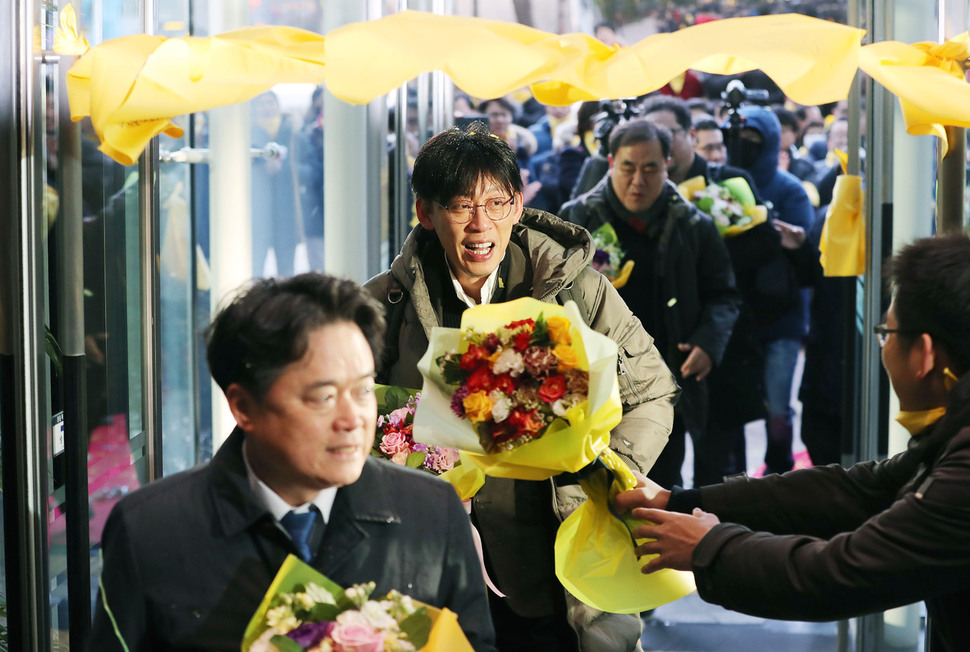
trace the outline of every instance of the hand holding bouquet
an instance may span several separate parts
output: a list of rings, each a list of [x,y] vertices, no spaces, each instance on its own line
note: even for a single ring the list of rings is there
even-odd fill
[[[707,185],[704,177],[699,176],[685,181],[678,186],[678,191],[699,209],[712,217],[720,233],[726,238],[745,231],[767,220],[767,210],[765,206],[756,204],[753,194],[747,182],[741,177],[736,177],[717,183]]]

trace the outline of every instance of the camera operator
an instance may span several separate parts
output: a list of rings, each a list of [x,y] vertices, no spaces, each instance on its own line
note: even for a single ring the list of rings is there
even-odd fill
[[[775,258],[758,277],[758,303],[755,307],[758,340],[764,355],[765,365],[764,380],[768,412],[766,420],[767,448],[765,456],[766,474],[785,472],[793,468],[791,388],[798,356],[807,332],[807,314],[808,304],[800,285],[799,265],[793,265],[789,256],[782,255]],[[728,163],[749,171],[769,211],[770,217],[782,226],[790,225],[805,232],[810,230],[814,221],[814,211],[805,189],[795,176],[778,168],[781,128],[778,117],[768,108],[744,103],[751,100],[751,93],[739,81],[732,81],[725,94],[730,108],[726,128],[728,132]],[[802,247],[798,251],[808,260],[813,258]]]

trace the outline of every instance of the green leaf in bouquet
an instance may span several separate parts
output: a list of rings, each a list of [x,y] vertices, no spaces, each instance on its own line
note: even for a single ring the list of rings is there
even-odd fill
[[[425,646],[430,635],[432,625],[432,621],[428,614],[426,607],[421,607],[401,622],[400,627],[408,639],[418,650]]]
[[[332,621],[336,620],[337,615],[343,611],[339,606],[331,604],[316,604],[310,611],[308,621],[311,622],[319,622]]]
[[[424,462],[426,458],[426,453],[422,452],[412,452],[406,457],[405,465],[412,468],[419,468]]]
[[[708,214],[712,213],[712,209],[714,204],[714,199],[710,197],[702,197],[694,202],[697,207],[701,210]]]
[[[460,356],[456,354],[450,357],[442,356],[438,358],[437,362],[442,371],[442,377],[445,383],[452,385],[459,385],[465,378],[467,374],[460,366]]]
[[[399,386],[389,386],[381,385],[377,389],[378,414],[385,414],[399,408],[404,407],[413,395],[413,393],[407,389]]]
[[[293,640],[283,635],[275,635],[270,639],[270,643],[276,647],[279,652],[305,652],[304,648]]]
[[[720,184],[728,190],[734,198],[738,200],[743,206],[751,206],[755,204],[755,199],[752,191],[746,180],[742,177],[733,177],[720,182]]]
[[[550,343],[548,332],[548,326],[543,314],[541,312],[536,319],[534,329],[530,339],[530,344],[541,346],[548,346]]]
[[[604,249],[610,245],[615,245],[619,244],[619,239],[612,224],[608,222],[602,225],[593,231],[591,235],[597,248]]]

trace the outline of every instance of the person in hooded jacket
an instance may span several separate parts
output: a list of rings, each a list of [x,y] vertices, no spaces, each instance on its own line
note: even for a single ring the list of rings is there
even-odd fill
[[[378,382],[417,389],[423,382],[416,365],[428,347],[430,331],[435,326],[458,328],[465,308],[529,297],[552,303],[575,299],[591,328],[613,339],[619,347],[618,375],[624,418],[612,433],[611,446],[635,471],[646,472],[661,452],[671,428],[678,386],[646,331],[604,276],[589,267],[596,249],[588,232],[545,212],[523,207],[521,178],[514,151],[502,140],[490,135],[484,123],[474,123],[465,129],[452,128],[429,139],[415,159],[412,182],[419,225],[412,231],[389,269],[368,281],[364,287],[385,305],[389,327],[384,357],[378,368]],[[563,480],[529,481],[488,477],[471,504],[471,517],[481,534],[487,573],[504,597],[490,592],[490,607],[500,650],[608,652],[640,649],[641,621],[636,614],[599,613],[567,594],[554,573],[554,538],[560,522],[586,499],[580,488]]]
[[[767,447],[765,456],[766,474],[789,471],[794,465],[792,450],[793,432],[791,398],[793,379],[799,353],[807,331],[807,298],[800,286],[799,274],[785,253],[780,253],[771,264],[762,266],[755,281],[756,293],[762,300],[754,306],[758,323],[756,333],[764,353],[765,375],[764,381],[768,414],[766,419]],[[778,118],[769,108],[747,105],[738,108],[741,118],[740,129],[735,137],[729,137],[729,163],[746,170],[750,173],[772,217],[809,232],[814,222],[814,211],[806,191],[796,176],[778,168],[781,127]]]

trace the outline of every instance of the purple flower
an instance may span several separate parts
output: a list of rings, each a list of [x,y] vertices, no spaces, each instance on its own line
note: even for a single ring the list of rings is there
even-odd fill
[[[463,403],[464,398],[468,397],[469,391],[467,385],[463,385],[453,392],[450,406],[453,412],[458,416],[462,418],[465,416],[465,411]]]
[[[286,636],[305,649],[313,648],[329,635],[335,624],[330,621],[316,623],[305,623],[300,625],[286,634]]]
[[[596,268],[601,267],[606,265],[610,263],[610,258],[609,253],[602,249],[596,249],[593,258],[592,263]]]

